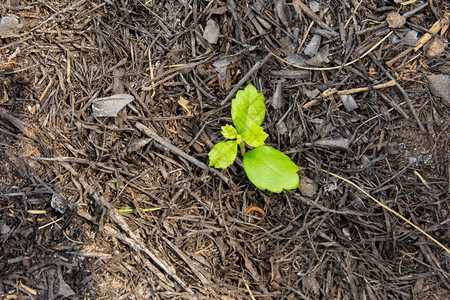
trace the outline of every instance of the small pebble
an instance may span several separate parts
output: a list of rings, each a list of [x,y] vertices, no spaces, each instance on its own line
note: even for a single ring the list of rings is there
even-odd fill
[[[414,30],[410,30],[410,32],[409,30],[403,39],[402,38],[402,43],[405,45],[415,47],[418,43],[418,32]]]
[[[349,238],[351,235],[350,231],[347,227],[343,227],[345,228],[342,228],[342,231],[345,237]]]
[[[217,43],[220,30],[219,26],[214,20],[210,19],[207,22],[203,35],[203,38],[212,44],[216,44]]]
[[[301,177],[300,180],[299,189],[301,193],[304,197],[308,197],[311,198],[315,196],[317,192],[318,187],[317,183],[313,180],[307,177]]]
[[[51,203],[50,203],[53,209],[54,209],[61,214],[64,214],[69,208],[69,203],[62,195],[54,193],[51,200]]]
[[[388,14],[386,20],[388,24],[389,28],[399,28],[403,27],[406,22],[406,18],[396,12],[393,12]]]
[[[358,108],[358,105],[352,96],[353,95],[341,95],[341,99],[348,113]]]
[[[18,17],[14,15],[6,15],[1,18],[0,23],[0,37],[3,38],[13,37],[18,36],[21,30],[24,26],[24,24],[20,23],[19,22],[19,17]]]
[[[440,39],[435,37],[431,42],[426,52],[427,57],[432,58],[438,57],[442,55],[444,55],[443,54],[445,50],[446,44],[441,41]]]
[[[441,74],[439,75],[435,75],[427,76],[431,93],[435,96],[438,97],[442,98],[443,101],[446,106],[450,106],[450,76],[448,75]]]
[[[399,153],[398,144],[394,142],[390,143],[388,143],[386,147],[386,152],[390,155],[395,155]]]

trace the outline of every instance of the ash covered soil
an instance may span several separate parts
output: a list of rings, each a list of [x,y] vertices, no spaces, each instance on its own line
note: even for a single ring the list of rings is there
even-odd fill
[[[444,1],[319,1],[239,1],[235,0],[133,1],[31,1],[9,0],[0,2],[0,295],[1,299],[426,299],[444,299],[449,296],[449,100],[448,4]],[[237,91],[251,83],[264,94],[267,110],[263,125],[269,136],[265,143],[287,154],[299,166],[300,188],[277,194],[259,190],[247,179],[240,159],[224,171],[209,169],[208,153],[215,144],[223,140],[220,127],[231,123],[230,104]],[[110,117],[100,115],[95,105],[96,99],[114,96],[108,107],[119,105],[119,100],[133,99]],[[425,231],[420,232],[389,210],[393,210]]]

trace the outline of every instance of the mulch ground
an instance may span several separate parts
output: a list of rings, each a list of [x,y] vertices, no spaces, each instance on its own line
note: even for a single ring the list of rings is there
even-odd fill
[[[0,250],[0,297],[4,299],[442,299],[450,297],[449,246],[449,87],[439,83],[432,87],[429,76],[449,74],[448,29],[448,4],[444,1],[311,1],[213,1],[192,0],[178,1],[89,1],[33,1],[7,0],[0,3]],[[264,128],[269,135],[267,143],[285,153],[300,167],[300,188],[276,194],[259,190],[247,179],[240,160],[224,171],[208,169],[208,153],[214,144],[223,140],[220,127],[231,123],[230,103],[236,92],[251,83],[264,94],[267,106]],[[111,118],[99,116],[93,108],[94,99],[123,94],[131,95],[135,99]],[[433,240],[372,200],[368,194],[424,230]]]

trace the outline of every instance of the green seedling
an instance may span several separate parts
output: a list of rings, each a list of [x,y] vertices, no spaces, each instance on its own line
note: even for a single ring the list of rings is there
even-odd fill
[[[121,208],[117,210],[119,211],[117,212],[122,213],[134,213],[138,211],[134,208]],[[162,209],[157,207],[155,208],[140,208],[140,211],[143,212],[150,212],[159,210]]]
[[[279,193],[284,189],[293,189],[297,188],[299,184],[298,167],[287,155],[271,147],[265,145],[265,141],[268,136],[261,125],[264,120],[266,109],[264,101],[264,95],[258,92],[254,86],[250,84],[243,90],[239,90],[236,95],[236,98],[232,100],[231,109],[231,113],[234,127],[230,125],[222,126],[222,134],[228,141],[218,143],[209,151],[210,166],[225,169],[235,161],[237,155],[238,145],[243,156],[243,164],[245,172],[252,183],[258,188],[262,190],[268,190],[275,193]],[[254,148],[246,152],[246,145]]]

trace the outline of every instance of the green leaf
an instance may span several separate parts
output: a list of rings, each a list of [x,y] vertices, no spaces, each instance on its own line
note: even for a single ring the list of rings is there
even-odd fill
[[[224,169],[233,163],[236,157],[237,153],[237,142],[234,140],[231,141],[221,142],[215,145],[211,150],[208,155],[210,160],[209,166],[213,166],[217,168],[221,168]]]
[[[236,129],[232,126],[231,125],[227,125],[225,126],[221,126],[222,130],[221,132],[224,137],[228,139],[236,139],[238,134],[237,133]]]
[[[269,146],[262,146],[253,149],[245,153],[243,160],[244,169],[251,182],[258,188],[262,190],[268,190],[275,193],[279,193],[284,189],[294,189],[298,187],[299,183],[299,177],[297,173],[299,170],[298,166],[285,154]]]
[[[261,125],[264,119],[265,115],[266,107],[264,103],[264,96],[261,92],[260,94],[253,85],[249,84],[244,90],[239,90],[236,95],[236,98],[232,99],[231,112],[233,122],[239,134],[244,136],[247,130],[251,127],[255,125]]]
[[[257,147],[262,146],[265,144],[264,142],[268,135],[269,134],[265,133],[263,127],[262,127],[258,125],[254,125],[248,129],[243,137],[243,139],[249,146],[253,147]]]

